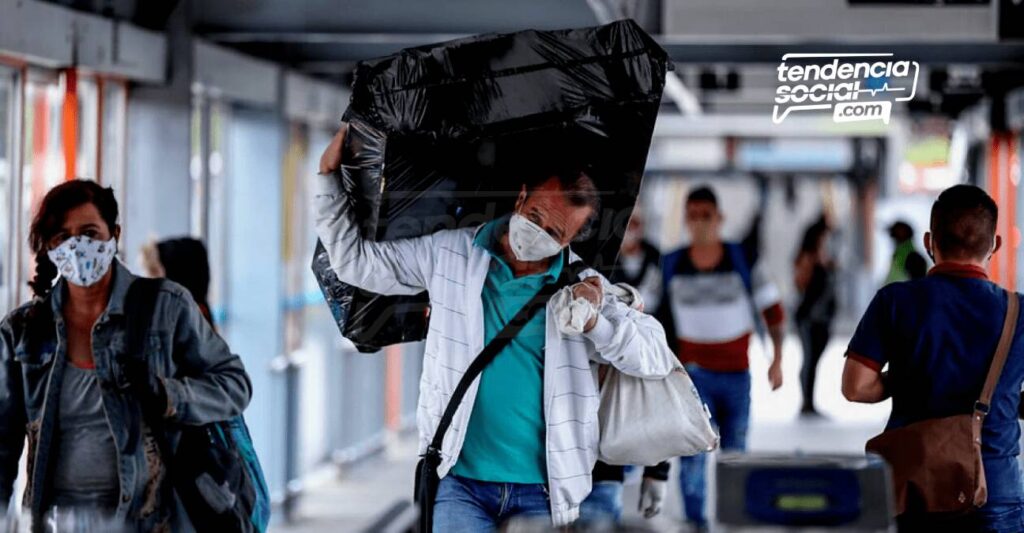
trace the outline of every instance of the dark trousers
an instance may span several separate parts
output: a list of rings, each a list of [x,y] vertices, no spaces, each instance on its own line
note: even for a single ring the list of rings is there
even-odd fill
[[[940,533],[1018,533],[1024,530],[1024,506],[1020,503],[987,504],[976,512],[969,515],[957,517],[905,514],[896,518],[899,533],[935,532]]]
[[[801,377],[801,384],[803,395],[803,410],[813,410],[813,396],[818,364],[831,336],[830,323],[821,322],[801,321],[797,325],[804,355]]]

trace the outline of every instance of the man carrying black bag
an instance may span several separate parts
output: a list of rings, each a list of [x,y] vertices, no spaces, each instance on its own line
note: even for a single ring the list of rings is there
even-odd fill
[[[432,307],[417,417],[420,434],[420,452],[426,456],[424,480],[440,479],[435,491],[421,487],[434,501],[421,501],[435,530],[448,532],[493,530],[511,517],[549,516],[554,526],[568,525],[579,517],[579,506],[591,490],[591,473],[597,458],[598,437],[597,416],[599,401],[596,364],[611,364],[625,374],[661,379],[673,371],[675,359],[659,322],[606,294],[607,281],[593,269],[575,269],[579,258],[568,249],[569,243],[585,234],[599,209],[599,195],[592,181],[583,171],[564,172],[520,190],[514,213],[474,228],[447,230],[417,238],[378,242],[363,240],[354,221],[349,200],[333,172],[338,169],[348,124],[344,124],[322,157],[316,189],[316,229],[340,281],[381,294],[417,294],[427,289]],[[434,439],[442,419],[451,426]]]

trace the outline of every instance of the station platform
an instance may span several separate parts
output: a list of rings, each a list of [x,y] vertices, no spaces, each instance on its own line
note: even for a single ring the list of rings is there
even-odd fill
[[[821,415],[812,417],[800,416],[801,396],[799,378],[802,357],[797,338],[789,335],[784,346],[784,386],[774,393],[769,390],[766,377],[768,361],[755,341],[751,347],[752,406],[749,448],[753,452],[816,453],[862,453],[864,443],[883,428],[889,409],[889,402],[877,405],[852,404],[842,397],[839,382],[849,335],[840,335],[833,338],[820,363],[815,398]],[[342,469],[330,467],[308,483],[293,523],[272,528],[275,533],[311,533],[373,531],[387,515],[401,512],[403,502],[411,501],[413,476],[416,460],[416,440],[415,431],[392,435],[382,452],[356,465]],[[669,481],[669,493],[662,512],[648,523],[656,531],[685,531],[676,465],[673,466]],[[637,519],[639,480],[628,481],[624,491],[624,518]],[[713,499],[708,503],[713,509]]]

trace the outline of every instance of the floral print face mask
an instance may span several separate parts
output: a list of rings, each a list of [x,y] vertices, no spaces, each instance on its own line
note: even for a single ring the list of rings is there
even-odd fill
[[[48,257],[56,266],[60,275],[70,283],[83,287],[91,286],[103,278],[109,269],[116,254],[116,241],[113,237],[107,241],[96,240],[86,236],[75,236],[69,238],[52,250],[48,251]]]

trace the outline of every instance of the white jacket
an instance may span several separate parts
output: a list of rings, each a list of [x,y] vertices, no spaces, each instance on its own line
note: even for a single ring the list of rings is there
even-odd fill
[[[317,232],[330,257],[331,265],[341,281],[380,294],[415,294],[428,290],[431,312],[417,414],[421,454],[426,450],[449,399],[464,372],[484,346],[483,310],[481,296],[492,255],[472,242],[478,228],[446,230],[422,237],[381,242],[363,240],[352,221],[347,199],[334,176],[319,176],[315,203]],[[595,328],[581,336],[563,336],[556,327],[552,310],[547,308],[544,359],[544,408],[547,466],[552,518],[555,526],[567,525],[579,517],[579,506],[591,490],[591,473],[596,462],[599,437],[597,364],[611,364],[624,373],[640,377],[663,378],[673,370],[676,359],[666,344],[663,328],[654,318],[629,307],[605,291],[605,301]],[[443,442],[439,476],[445,477],[459,457],[479,383],[479,377],[469,389]],[[590,269],[582,271],[581,278],[600,274]]]

